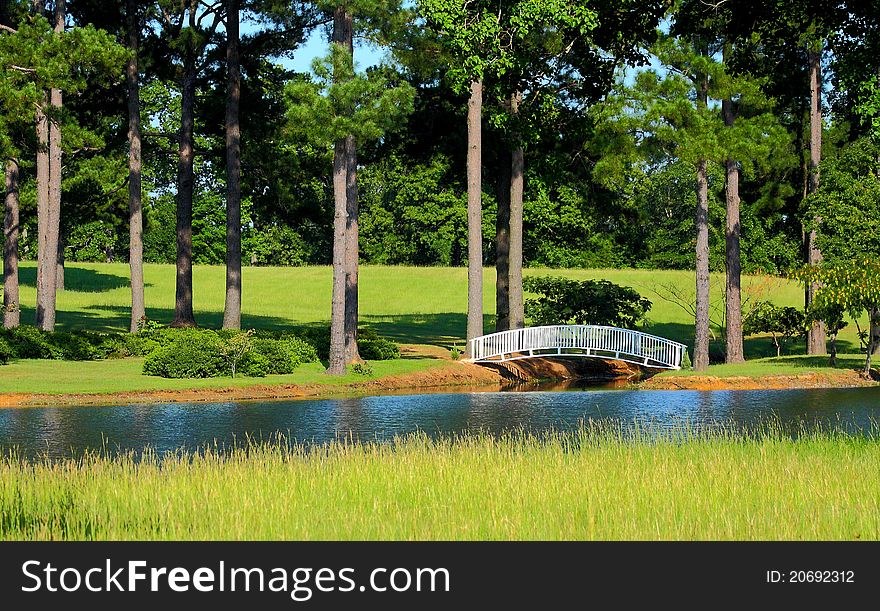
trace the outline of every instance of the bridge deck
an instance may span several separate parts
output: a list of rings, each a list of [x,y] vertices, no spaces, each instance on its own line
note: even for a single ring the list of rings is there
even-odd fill
[[[680,369],[686,346],[680,343],[638,331],[606,326],[588,325],[555,325],[523,328],[499,332],[475,338],[470,342],[470,362],[489,362],[560,356],[617,360],[657,369]]]

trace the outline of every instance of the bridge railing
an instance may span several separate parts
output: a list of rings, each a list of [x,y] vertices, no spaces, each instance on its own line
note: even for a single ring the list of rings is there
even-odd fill
[[[638,331],[598,325],[558,325],[521,328],[485,335],[471,340],[470,355],[472,361],[507,360],[545,356],[578,356],[621,360],[651,367],[671,369],[680,369],[686,347],[680,343]]]

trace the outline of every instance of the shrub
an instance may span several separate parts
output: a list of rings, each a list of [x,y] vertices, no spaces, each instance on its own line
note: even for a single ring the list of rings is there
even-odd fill
[[[372,367],[367,361],[363,363],[356,363],[351,366],[351,372],[356,375],[369,376],[374,375],[374,371]]]
[[[7,341],[15,357],[25,359],[49,359],[58,360],[63,358],[63,351],[50,341],[50,334],[32,326],[22,326],[3,331],[3,336]]]
[[[625,328],[635,328],[642,322],[653,304],[632,288],[620,286],[605,280],[594,280],[578,281],[560,277],[526,277],[523,284],[526,291],[537,294],[537,298],[528,299],[525,303],[525,314],[536,325],[573,324],[607,325]]]
[[[399,346],[395,343],[389,340],[383,338],[369,339],[358,339],[358,350],[361,358],[368,360],[390,360],[400,358],[400,353]]]
[[[285,335],[280,339],[287,347],[291,354],[295,356],[299,363],[304,363],[317,362],[319,358],[315,347],[302,338],[292,335]]]
[[[685,348],[683,351],[681,363],[681,369],[686,370],[691,370],[693,366],[687,349]]]
[[[290,349],[288,343],[282,340],[272,339],[255,339],[253,344],[252,357],[258,356],[266,362],[263,366],[264,372],[260,375],[275,374],[284,374],[291,373],[301,362],[296,355]]]
[[[103,356],[98,349],[85,335],[81,334],[66,332],[57,332],[47,337],[47,340],[57,347],[61,352],[60,358],[64,360],[81,361],[94,360]]]
[[[318,358],[325,361],[329,358],[330,336],[330,329],[326,327],[306,327],[297,329],[297,335],[305,340],[315,348]]]
[[[6,364],[12,359],[16,357],[15,353],[9,343],[5,337],[0,337],[0,364]]]
[[[214,332],[189,329],[176,330],[178,337],[168,345],[158,348],[146,357],[143,368],[143,374],[171,378],[204,378],[221,376],[227,372],[227,364],[222,353],[221,339]]]
[[[380,337],[376,331],[370,328],[358,328],[358,347],[361,357],[368,360],[387,360],[399,358],[400,354],[397,344],[386,339]],[[330,338],[330,329],[326,327],[309,327],[298,329],[296,334],[315,347],[318,358],[325,360],[329,358]]]
[[[238,372],[247,377],[263,377],[272,373],[279,373],[275,370],[275,363],[268,357],[254,350],[245,354],[239,364]],[[282,373],[290,373],[286,371]]]
[[[144,364],[143,374],[174,378],[199,378],[232,375],[234,365],[234,374],[250,377],[262,377],[267,375],[292,373],[301,363],[317,361],[315,347],[298,337],[277,332],[224,330],[218,331],[194,329],[163,329],[158,331],[135,334],[145,336],[132,343],[140,350],[152,344],[155,348],[148,354]]]

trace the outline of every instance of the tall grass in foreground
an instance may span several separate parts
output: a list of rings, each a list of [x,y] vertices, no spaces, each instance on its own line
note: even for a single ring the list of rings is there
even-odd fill
[[[880,534],[880,440],[829,433],[806,433],[795,440],[773,430],[748,438],[728,432],[628,436],[609,428],[586,428],[575,434],[495,437],[474,435],[435,442],[422,435],[409,436],[389,445],[339,443],[308,449],[280,442],[243,448],[223,455],[215,451],[135,458],[92,455],[76,460],[27,462],[8,455],[0,464],[0,537],[11,539],[877,539]]]

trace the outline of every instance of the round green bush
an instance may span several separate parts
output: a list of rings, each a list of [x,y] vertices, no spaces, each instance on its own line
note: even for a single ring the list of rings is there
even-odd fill
[[[59,360],[63,358],[63,350],[50,341],[50,334],[32,326],[22,326],[5,331],[5,337],[17,358],[28,359],[46,359]]]
[[[297,357],[288,348],[286,342],[274,339],[254,339],[251,352],[246,357],[249,361],[259,356],[260,362],[265,361],[261,375],[274,374],[284,374],[291,373],[300,363]]]
[[[226,375],[228,367],[221,351],[221,340],[215,333],[207,331],[191,330],[180,330],[177,339],[168,345],[157,349],[146,357],[143,368],[143,374],[171,378],[206,378]]]
[[[400,353],[399,346],[393,342],[382,338],[370,339],[358,339],[358,350],[361,357],[366,360],[390,360],[400,358]]]
[[[305,363],[316,362],[319,360],[316,348],[311,344],[305,340],[299,337],[291,335],[285,335],[280,341],[285,344],[288,351],[297,359],[298,363]]]
[[[266,356],[256,351],[252,350],[242,358],[237,368],[237,374],[248,377],[263,377],[271,373],[275,373],[276,363]],[[287,371],[282,373],[288,373]]]
[[[14,351],[5,337],[0,337],[0,364],[7,364],[11,360],[15,358],[16,356]]]

